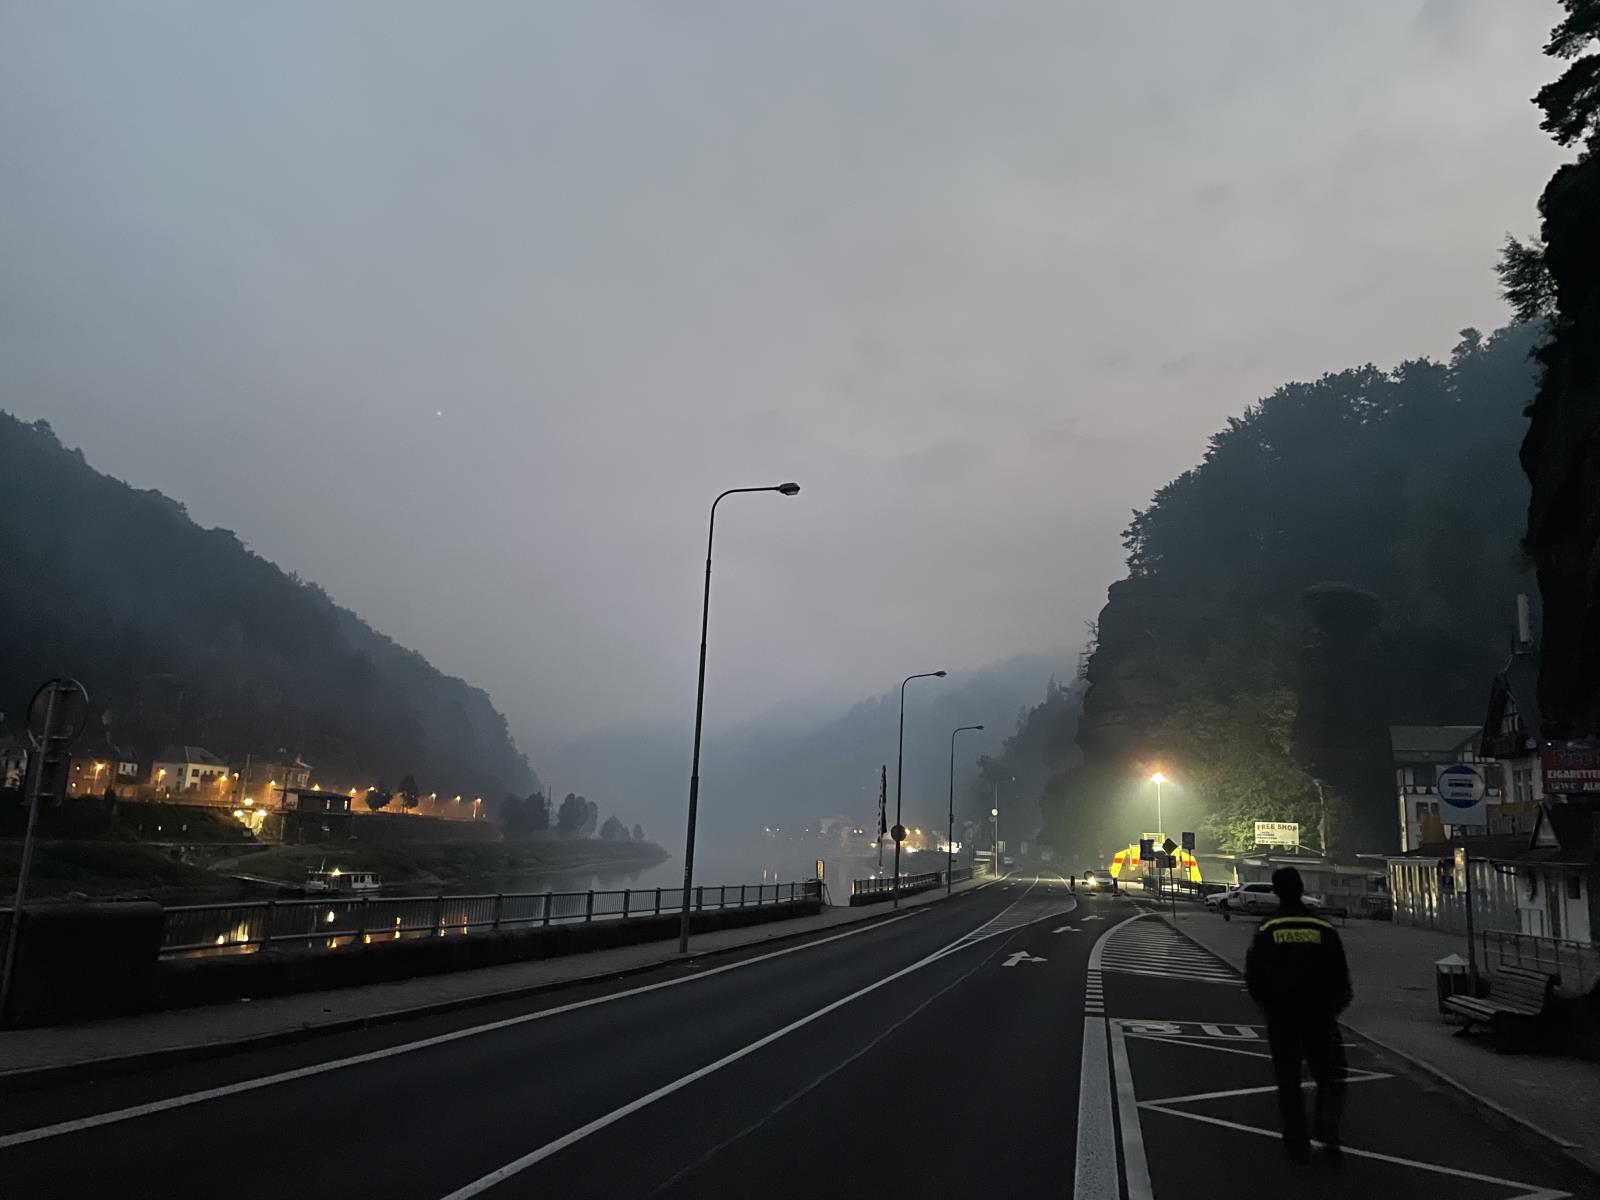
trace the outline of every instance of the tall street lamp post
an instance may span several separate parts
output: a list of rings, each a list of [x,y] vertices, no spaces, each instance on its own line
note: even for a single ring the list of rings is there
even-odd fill
[[[985,727],[981,724],[959,727],[951,732],[951,740],[949,798],[949,805],[947,823],[947,896],[952,895],[953,885],[953,778],[956,735],[964,731],[982,731]]]
[[[900,691],[900,704],[897,758],[896,807],[894,875],[892,907],[897,909],[900,893],[900,855],[904,832],[901,822],[901,809],[902,791],[905,687],[911,680],[921,678],[942,678],[947,674],[943,669],[933,672],[914,674],[903,679]]]
[[[716,497],[710,511],[700,647],[695,720],[685,853],[685,864],[678,952],[685,955],[688,951],[693,883],[693,863],[700,775],[699,770],[702,737],[712,552],[717,504],[731,494],[773,492],[794,497],[800,490],[798,483],[788,482],[776,486],[728,489]]]
[[[998,847],[998,809],[996,796],[995,805],[991,810],[992,824],[992,872],[997,878],[1000,873],[1000,853]]]
[[[1162,771],[1157,770],[1150,777],[1155,786],[1156,792],[1156,806],[1157,818],[1155,834],[1156,839],[1163,839],[1161,803],[1162,786],[1167,781]],[[1161,893],[1161,877],[1158,865],[1156,872],[1156,892],[1159,897]]]

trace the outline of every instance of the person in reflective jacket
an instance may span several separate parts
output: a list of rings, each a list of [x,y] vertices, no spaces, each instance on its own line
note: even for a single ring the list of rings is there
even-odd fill
[[[1306,1061],[1317,1086],[1313,1132],[1333,1162],[1341,1159],[1339,1126],[1344,1094],[1345,1061],[1336,1018],[1353,999],[1349,973],[1338,931],[1304,906],[1304,883],[1295,867],[1283,867],[1272,874],[1272,885],[1281,902],[1278,914],[1260,924],[1246,958],[1246,979],[1250,995],[1264,1011],[1277,1086],[1283,1138],[1291,1158],[1302,1163],[1310,1158],[1310,1139],[1302,1093],[1301,1061]]]

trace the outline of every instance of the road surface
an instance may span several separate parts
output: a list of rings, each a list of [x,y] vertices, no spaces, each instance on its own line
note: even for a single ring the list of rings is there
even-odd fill
[[[672,1197],[1053,1196],[1092,1200],[1201,1200],[1212,1196],[1379,1197],[1442,1194],[1454,1200],[1545,1200],[1596,1195],[1594,1179],[1530,1138],[1488,1124],[1456,1096],[1426,1085],[1353,1040],[1344,1166],[1290,1164],[1276,1140],[1274,1100],[1259,1018],[1234,972],[1125,897],[1073,895],[1057,876],[1004,879],[941,903],[787,945],[697,960],[612,982],[213,1060],[5,1097],[0,1103],[0,1196],[32,1199],[89,1197],[376,1198],[403,1200]]]

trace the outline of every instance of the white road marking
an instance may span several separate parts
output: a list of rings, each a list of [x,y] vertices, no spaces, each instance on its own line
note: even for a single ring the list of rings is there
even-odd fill
[[[1107,1026],[1103,1019],[1087,1015],[1084,1019],[1073,1195],[1076,1200],[1112,1200],[1120,1195],[1118,1164],[1109,1085],[1110,1069],[1107,1048]]]
[[[1152,1188],[1142,1135],[1138,1105],[1134,1090],[1124,1034],[1120,1024],[1112,1022],[1109,1029],[1116,1082],[1118,1120],[1124,1157],[1124,1180],[1128,1200],[1152,1200]]]
[[[591,1135],[776,1042],[788,1035],[853,1002],[946,956],[952,947],[947,946],[846,996],[840,998],[708,1064],[607,1113],[449,1193],[442,1200],[469,1200]]]
[[[1140,1108],[1160,1108],[1166,1105],[1230,1098],[1248,1095],[1276,1093],[1276,1084],[1262,1086],[1241,1088],[1192,1094],[1139,1102]],[[1348,1071],[1344,1079],[1345,1083],[1355,1083],[1394,1078],[1391,1074],[1375,1072]],[[1309,1089],[1316,1086],[1315,1080],[1302,1080],[1302,1089]]]
[[[0,1150],[168,1111],[409,1053],[607,1003],[700,980],[867,932],[916,915],[917,910],[818,939],[703,971],[549,1008],[378,1050],[80,1118],[0,1136]]]
[[[1029,954],[1026,950],[1019,950],[1011,954],[1000,966],[1009,968],[1017,966],[1021,962],[1045,962],[1045,958]]]
[[[1454,1177],[1523,1190],[1505,1200],[1566,1200],[1572,1193],[1549,1189],[1456,1168],[1355,1148],[1345,1145],[1342,1150],[1346,1155],[1374,1160]],[[1275,1129],[1265,1129],[1181,1109],[1169,1109],[1157,1104],[1141,1105],[1164,1114],[1276,1139],[1281,1139],[1281,1132]]]
[[[1075,927],[1068,925],[1051,930],[1051,934],[1072,933],[1076,933],[1081,931]]]
[[[1088,915],[1083,918],[1084,921],[1092,921],[1105,920],[1104,916],[1097,914]]]

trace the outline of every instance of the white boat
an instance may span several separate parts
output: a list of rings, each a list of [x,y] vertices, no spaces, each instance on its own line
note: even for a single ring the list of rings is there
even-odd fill
[[[331,868],[320,867],[315,869],[309,869],[301,890],[306,894],[375,894],[381,890],[381,881],[376,873],[371,871],[347,871],[337,867]]]

